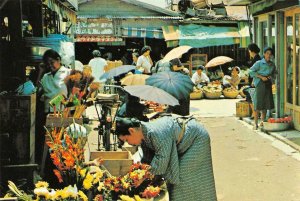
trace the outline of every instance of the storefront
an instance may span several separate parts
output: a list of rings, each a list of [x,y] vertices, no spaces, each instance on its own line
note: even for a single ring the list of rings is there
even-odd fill
[[[284,115],[290,115],[293,117],[294,127],[298,130],[300,130],[300,48],[300,9],[298,1],[290,1],[286,4],[282,1],[272,1],[272,4],[268,5],[263,1],[257,2],[259,3],[250,4],[250,11],[254,17],[253,30],[254,28],[254,39],[260,48],[271,47],[275,50],[274,61],[277,68],[276,91],[276,114],[279,118]],[[262,12],[264,11],[271,11],[269,12]]]

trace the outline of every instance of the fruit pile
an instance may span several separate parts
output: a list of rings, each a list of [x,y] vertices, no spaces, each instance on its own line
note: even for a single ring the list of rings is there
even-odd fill
[[[280,118],[270,118],[268,119],[268,123],[291,123],[292,121],[292,117],[290,116],[286,117]]]

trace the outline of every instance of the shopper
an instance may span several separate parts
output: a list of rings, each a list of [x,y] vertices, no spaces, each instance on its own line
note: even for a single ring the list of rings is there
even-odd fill
[[[249,73],[252,78],[253,76],[253,82],[256,89],[255,88],[254,99],[255,103],[254,105],[255,115],[254,120],[255,118],[255,129],[259,128],[258,127],[258,115],[261,110],[261,114],[262,112],[260,126],[263,126],[263,121],[265,120],[266,114],[266,110],[270,110],[274,108],[274,102],[272,92],[272,84],[274,80],[275,72],[275,66],[273,62],[272,63],[271,58],[273,54],[273,49],[269,47],[268,47],[264,49],[264,58],[261,60],[256,62],[250,69]]]
[[[90,60],[90,61],[88,65],[92,67],[92,74],[95,79],[96,82],[100,82],[100,77],[104,74],[105,70],[105,67],[108,65],[105,59],[101,58],[101,52],[98,50],[94,50],[92,53],[94,58]]]
[[[217,201],[216,195],[212,163],[210,142],[210,138],[208,133],[203,126],[198,123],[195,119],[180,117],[176,118],[168,116],[147,123],[138,121],[137,119],[123,118],[117,118],[116,125],[116,133],[119,139],[132,145],[139,145],[142,143],[153,152],[154,156],[150,164],[152,173],[156,175],[162,176],[167,182],[171,201],[181,201],[185,200],[196,201]]]
[[[144,73],[145,74],[150,74],[151,72],[151,68],[153,65],[153,63],[151,57],[150,58],[151,47],[147,46],[144,46],[141,51],[141,53],[142,55],[138,58],[136,66],[138,70]]]

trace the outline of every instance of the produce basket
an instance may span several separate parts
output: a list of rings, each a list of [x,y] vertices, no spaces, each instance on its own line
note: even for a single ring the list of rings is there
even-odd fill
[[[220,98],[221,94],[222,96],[222,91],[218,91],[212,92],[204,91],[204,93],[206,97],[206,98],[211,99],[216,99]]]
[[[274,131],[272,132],[283,131],[289,129],[290,123],[274,123],[264,122],[263,127],[264,130],[267,131]]]
[[[194,91],[191,93],[190,94],[190,99],[195,100],[203,98],[203,91],[201,90],[197,90],[199,91]]]
[[[239,91],[237,90],[230,90],[232,91],[227,90],[223,90],[224,97],[234,99],[239,95]]]

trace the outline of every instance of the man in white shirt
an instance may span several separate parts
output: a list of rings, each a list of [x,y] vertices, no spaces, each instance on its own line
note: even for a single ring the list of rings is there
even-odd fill
[[[151,72],[151,68],[153,64],[151,57],[150,58],[151,47],[147,46],[146,46],[142,48],[141,53],[142,55],[138,57],[137,64],[136,63],[137,70],[138,70],[145,74],[150,74]]]
[[[94,57],[95,58],[91,59],[88,65],[92,67],[92,74],[95,79],[94,81],[96,82],[100,82],[100,77],[104,74],[105,70],[104,69],[107,65],[107,63],[105,59],[101,58],[101,54],[99,50],[94,50],[92,53]]]
[[[193,83],[199,87],[201,88],[202,87],[205,82],[206,84],[210,82],[210,81],[208,77],[205,73],[203,73],[204,68],[205,70],[204,66],[200,65],[199,67],[198,65],[197,71],[193,74],[192,79]]]

